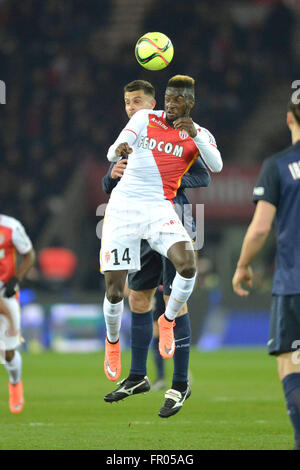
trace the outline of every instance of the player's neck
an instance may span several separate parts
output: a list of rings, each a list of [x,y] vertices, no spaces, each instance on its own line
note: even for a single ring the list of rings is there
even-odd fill
[[[166,122],[170,127],[174,128],[173,121],[169,121],[166,116]]]

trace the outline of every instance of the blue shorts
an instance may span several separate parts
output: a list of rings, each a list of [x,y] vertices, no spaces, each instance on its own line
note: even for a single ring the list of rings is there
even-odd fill
[[[276,355],[283,353],[295,351],[299,345],[300,341],[300,294],[296,295],[288,295],[284,296],[280,295],[273,295],[272,298],[271,309],[270,326],[268,346],[268,350],[269,354]]]

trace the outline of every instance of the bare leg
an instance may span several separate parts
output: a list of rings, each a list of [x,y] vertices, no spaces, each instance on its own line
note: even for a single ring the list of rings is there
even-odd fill
[[[153,298],[155,294],[156,288],[155,289],[139,290],[141,291],[130,290],[129,293],[129,303],[131,311],[133,312],[142,314],[147,312],[151,310],[152,306]]]
[[[186,247],[187,242],[177,242],[169,248],[167,255],[168,259],[172,262],[176,270],[182,277],[187,278],[193,278],[196,272],[196,268],[195,257],[193,249],[188,250]]]
[[[103,309],[106,325],[108,342],[115,343],[119,340],[119,333],[121,325],[121,321],[123,310],[123,305],[124,289],[127,273],[127,271],[109,271],[105,272],[106,290],[106,294],[104,300]]]
[[[114,304],[120,302],[124,297],[124,290],[127,273],[127,271],[124,270],[120,271],[106,271],[104,274],[106,286],[106,296],[110,303]]]

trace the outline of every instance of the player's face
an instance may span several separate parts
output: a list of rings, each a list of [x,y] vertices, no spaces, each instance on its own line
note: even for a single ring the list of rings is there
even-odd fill
[[[171,123],[180,117],[189,116],[190,110],[194,103],[188,97],[184,96],[184,90],[169,88],[167,88],[165,95],[165,108],[167,120]]]
[[[156,103],[152,96],[145,94],[143,89],[130,92],[125,92],[124,98],[125,104],[125,111],[130,119],[138,110],[143,109],[153,109]]]

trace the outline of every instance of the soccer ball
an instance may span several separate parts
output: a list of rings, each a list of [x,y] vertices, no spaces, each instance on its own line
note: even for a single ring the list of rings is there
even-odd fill
[[[171,41],[165,34],[157,32],[151,32],[145,34],[141,37],[138,40],[135,47],[135,55],[137,60],[140,65],[149,70],[155,71],[163,69],[168,66],[172,59],[174,53],[174,49]]]

